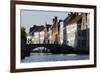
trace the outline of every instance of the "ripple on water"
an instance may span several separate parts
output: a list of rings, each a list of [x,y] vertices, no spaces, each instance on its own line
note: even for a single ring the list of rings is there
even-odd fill
[[[58,54],[44,53],[31,53],[29,57],[24,57],[26,58],[20,61],[24,63],[35,62],[42,62],[55,61],[63,61],[76,60],[88,60],[89,59],[89,55],[84,55],[70,54]]]

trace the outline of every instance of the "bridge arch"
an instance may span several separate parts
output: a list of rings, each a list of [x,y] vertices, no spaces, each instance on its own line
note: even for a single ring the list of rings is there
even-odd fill
[[[50,52],[50,49],[46,48],[47,47],[43,47],[39,46],[41,47],[34,47],[32,50],[32,52],[42,52],[40,53],[46,52]]]

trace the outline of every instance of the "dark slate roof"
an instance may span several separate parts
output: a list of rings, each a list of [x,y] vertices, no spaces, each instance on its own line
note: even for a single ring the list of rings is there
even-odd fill
[[[53,25],[50,24],[46,24],[46,27],[49,28]]]
[[[32,27],[31,26],[29,33],[34,32],[39,32],[43,30],[44,30],[45,27],[43,25],[39,26],[35,25]]]
[[[65,18],[64,23],[66,23],[64,26],[74,23],[78,21],[82,18],[82,15],[78,15],[78,13],[74,13],[69,15],[67,16],[69,17]]]

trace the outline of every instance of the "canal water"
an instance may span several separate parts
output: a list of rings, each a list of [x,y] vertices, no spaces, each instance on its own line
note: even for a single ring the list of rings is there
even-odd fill
[[[29,57],[26,57],[20,61],[23,63],[27,63],[34,62],[45,62],[58,61],[63,61],[76,60],[88,60],[89,59],[89,55],[85,55],[71,54],[58,54],[44,53],[31,53]]]

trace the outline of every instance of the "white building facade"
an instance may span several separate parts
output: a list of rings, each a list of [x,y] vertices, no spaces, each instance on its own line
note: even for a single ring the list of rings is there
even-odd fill
[[[67,29],[64,31],[68,33],[66,34],[63,35],[66,36],[66,40],[65,38],[66,42],[66,44],[69,46],[76,47],[77,45],[77,24],[76,23],[70,24],[63,28]]]

